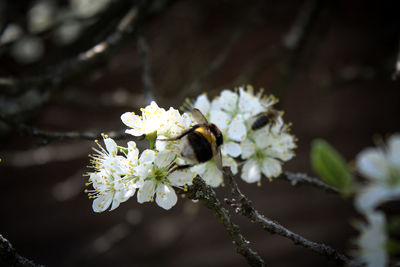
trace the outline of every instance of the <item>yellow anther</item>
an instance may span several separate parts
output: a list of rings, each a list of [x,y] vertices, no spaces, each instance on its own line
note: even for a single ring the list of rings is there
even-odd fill
[[[260,181],[257,183],[258,188],[259,187],[261,187],[261,185],[262,185]]]

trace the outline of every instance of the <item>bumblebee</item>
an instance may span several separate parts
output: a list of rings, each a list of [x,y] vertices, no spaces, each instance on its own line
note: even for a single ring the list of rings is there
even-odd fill
[[[175,138],[165,139],[157,139],[160,141],[172,141],[181,140],[181,156],[190,163],[186,165],[179,166],[179,168],[184,168],[191,167],[195,164],[203,163],[214,158],[217,166],[222,171],[222,160],[220,148],[223,142],[223,135],[217,126],[212,123],[208,123],[207,119],[203,115],[197,108],[193,108],[191,113],[197,124],[191,127],[191,128]]]
[[[256,117],[256,118],[252,124],[251,127],[252,130],[257,130],[263,127],[268,124],[269,124],[270,127],[273,127],[277,121],[281,113],[281,112],[278,111],[274,109],[269,109],[268,111],[260,113],[254,117]]]

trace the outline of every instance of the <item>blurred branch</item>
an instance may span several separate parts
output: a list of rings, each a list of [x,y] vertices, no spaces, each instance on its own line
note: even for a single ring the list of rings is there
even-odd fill
[[[142,67],[143,68],[142,73],[142,78],[143,86],[144,90],[145,104],[149,104],[150,102],[154,100],[154,88],[150,72],[150,63],[149,48],[146,40],[144,36],[142,35],[141,34],[138,38],[138,48],[141,59]]]
[[[103,138],[102,137],[101,133],[83,132],[69,131],[71,132],[57,132],[41,130],[27,125],[25,124],[16,122],[7,117],[3,114],[0,113],[0,120],[7,124],[10,127],[15,130],[20,134],[24,136],[33,137],[38,137],[43,139],[45,145],[53,141],[58,140],[75,140],[79,139],[86,140],[91,140]],[[113,131],[106,134],[112,138],[118,140],[126,138],[129,134],[125,134],[125,130],[118,131]]]
[[[51,90],[53,90],[68,78],[82,72],[90,67],[96,67],[96,63],[105,55],[110,53],[115,48],[120,45],[133,30],[135,24],[138,20],[139,15],[139,11],[143,11],[144,6],[140,7],[135,5],[124,15],[112,33],[108,35],[105,39],[84,52],[79,53],[76,57],[68,59],[61,63],[56,67],[41,75],[36,75],[32,77],[28,77],[19,79],[7,77],[0,78],[0,80],[8,81],[0,84],[1,92],[7,94],[18,94],[32,88],[41,88],[45,87]]]
[[[210,186],[205,183],[203,179],[198,176],[193,180],[193,185],[189,187],[189,191],[184,194],[190,199],[195,200],[199,200],[209,209],[213,212],[215,216],[218,220],[224,227],[227,232],[231,238],[233,242],[236,247],[237,252],[243,256],[247,261],[249,265],[254,266],[266,266],[262,258],[255,252],[249,248],[249,243],[240,232],[239,227],[231,221],[230,213],[224,208],[219,200],[216,196],[215,192]]]
[[[9,266],[14,266],[35,267],[44,266],[36,264],[32,261],[18,254],[16,250],[15,250],[10,242],[0,234],[0,263],[3,263]]]
[[[141,23],[147,23],[149,17],[164,10],[174,0],[154,0],[150,1],[134,1],[131,4],[125,1],[119,1],[118,3],[124,6],[132,6],[124,14],[112,31],[100,42],[99,42],[89,49],[78,54],[74,58],[69,58],[39,75],[35,75],[18,78],[14,77],[0,77],[0,93],[11,96],[13,95],[17,96],[29,91],[41,91],[40,97],[44,98],[36,103],[31,105],[30,109],[37,111],[47,102],[53,98],[49,97],[66,81],[89,72],[93,69],[98,67],[99,63],[103,60],[119,47],[140,27]],[[4,108],[4,113],[22,114],[26,110],[18,110],[10,112]],[[76,134],[72,134],[72,138],[76,138]]]
[[[303,173],[293,173],[286,171],[285,172],[281,174],[278,178],[290,181],[293,186],[304,184],[307,184],[323,190],[330,193],[336,193],[336,194],[340,193],[338,189],[332,186],[325,183],[319,179],[317,178],[307,176],[307,174]]]
[[[185,96],[189,97],[191,95],[195,96],[195,95],[199,94],[202,87],[207,80],[215,74],[226,60],[232,49],[237,40],[242,36],[244,30],[243,27],[239,27],[232,35],[224,47],[210,64],[206,70],[194,81],[192,83],[187,89],[190,93],[189,96],[186,90],[182,90],[181,96],[183,97]]]
[[[298,74],[299,70],[296,66],[300,55],[303,49],[305,43],[310,34],[314,24],[318,17],[318,15],[322,8],[323,1],[319,0],[306,0],[300,10],[292,26],[289,31],[285,36],[283,40],[283,46],[289,50],[286,56],[282,65],[281,75],[279,75],[276,88],[277,96],[279,97],[283,90],[289,86]]]
[[[231,188],[231,191],[234,198],[233,200],[224,199],[225,201],[233,207],[236,213],[240,214],[250,219],[251,221],[261,225],[264,229],[273,234],[277,234],[292,240],[294,244],[299,245],[314,251],[342,265],[352,263],[348,257],[338,252],[334,249],[324,244],[311,241],[299,235],[294,233],[282,226],[278,223],[268,219],[258,212],[253,206],[251,201],[243,194],[241,192],[237,184],[234,180],[233,175],[229,167],[224,167],[224,176]]]

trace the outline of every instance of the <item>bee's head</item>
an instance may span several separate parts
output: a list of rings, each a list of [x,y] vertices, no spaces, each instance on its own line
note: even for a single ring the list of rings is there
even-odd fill
[[[210,126],[210,129],[213,134],[214,135],[216,139],[216,144],[218,148],[221,144],[222,146],[223,141],[223,137],[222,133],[216,125],[211,123],[209,126]]]

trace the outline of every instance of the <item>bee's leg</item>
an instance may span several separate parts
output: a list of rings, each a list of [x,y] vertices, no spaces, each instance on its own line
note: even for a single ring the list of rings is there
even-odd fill
[[[195,165],[189,164],[181,165],[177,165],[175,162],[174,165],[169,169],[168,174],[169,174],[177,170],[181,170],[189,168]]]
[[[184,132],[178,136],[173,138],[159,139],[156,140],[158,141],[175,141],[180,139],[183,138],[183,137],[191,132],[192,132],[200,126],[198,125],[193,126],[191,129],[190,129]]]
[[[195,166],[192,164],[186,164],[184,165],[177,165],[177,169],[176,167],[177,170],[181,170],[189,168]]]

